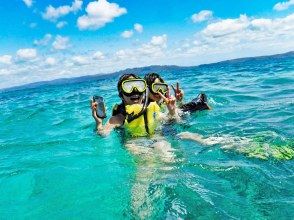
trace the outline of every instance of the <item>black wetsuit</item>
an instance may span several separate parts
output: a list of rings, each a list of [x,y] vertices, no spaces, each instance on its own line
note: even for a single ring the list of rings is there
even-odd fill
[[[207,103],[207,97],[204,93],[200,93],[197,97],[192,100],[192,101],[185,104],[183,104],[180,106],[178,107],[184,112],[192,112],[206,110],[210,109],[210,108]],[[149,104],[151,102],[150,98],[149,100]],[[159,105],[161,105],[160,103]]]
[[[205,94],[204,93],[200,93],[197,97],[190,102],[187,103],[180,106],[180,109],[185,112],[192,112],[206,110],[210,109],[207,103],[207,98]]]

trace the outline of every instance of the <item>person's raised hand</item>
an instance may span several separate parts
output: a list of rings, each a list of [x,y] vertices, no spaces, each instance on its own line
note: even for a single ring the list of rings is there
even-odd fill
[[[93,99],[91,99],[90,102],[90,106],[92,110],[93,112],[93,110],[96,111],[98,103],[96,101],[95,103]]]
[[[90,102],[90,106],[92,110],[92,115],[96,122],[96,123],[100,124],[102,123],[102,119],[97,116],[97,110],[96,112],[98,104],[96,101],[95,103],[93,99],[91,99]]]
[[[159,94],[166,104],[170,114],[174,115],[175,113],[176,104],[176,100],[174,96],[170,96],[170,93],[168,88],[167,94],[166,92],[165,96],[159,92],[158,94]]]
[[[172,85],[171,85],[175,95],[175,97],[177,101],[181,101],[182,100],[184,95],[183,90],[181,90],[178,81],[176,84],[176,88]]]

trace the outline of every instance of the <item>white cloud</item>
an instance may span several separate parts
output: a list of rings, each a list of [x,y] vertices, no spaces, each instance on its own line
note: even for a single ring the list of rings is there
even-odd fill
[[[143,26],[141,24],[137,23],[135,25],[134,23],[134,28],[138,33],[142,33],[143,31]]]
[[[137,48],[132,50],[130,49],[124,49],[120,50],[115,53],[115,57],[119,59],[120,60],[125,60],[131,61],[146,60],[146,58],[150,59],[156,59],[159,57],[163,57],[164,53],[165,48],[166,50],[167,44],[167,36],[168,35],[164,34],[163,35],[157,36],[153,36],[149,42],[144,44],[143,44]]]
[[[201,22],[211,19],[213,16],[213,12],[208,10],[203,10],[198,13],[193,14],[191,17],[191,18],[194,24],[195,23]]]
[[[22,60],[31,60],[37,57],[37,53],[36,49],[28,48],[24,48],[26,49],[19,49],[16,54],[17,54],[18,58]]]
[[[52,35],[50,34],[46,34],[42,39],[38,40],[34,40],[34,45],[41,46],[45,46],[49,43],[52,38]]]
[[[31,0],[23,0],[24,4],[25,3],[27,7],[31,7],[33,3],[33,1]]]
[[[285,52],[294,49],[294,43],[292,39],[294,39],[294,14],[290,15],[282,18],[271,19],[248,17],[245,15],[240,15],[240,17],[235,19],[228,19],[220,20],[210,24],[205,28],[195,34],[195,39],[190,43],[190,47],[184,47],[184,45],[176,49],[177,54],[172,56],[185,57],[198,57],[199,62],[211,62],[240,57],[279,53]]]
[[[249,26],[251,24],[250,23],[247,16],[245,15],[241,15],[240,18],[236,19],[226,19],[213,23],[209,24],[202,32],[204,34],[208,36],[218,37],[220,36],[229,34],[237,32]]]
[[[67,22],[65,21],[61,21],[57,23],[56,26],[59,30],[60,29],[64,27],[66,24],[67,26]]]
[[[57,63],[55,58],[51,57],[47,57],[49,58],[46,58],[45,63],[48,65],[52,66],[56,64]]]
[[[272,27],[273,23],[271,19],[266,19],[260,18],[262,19],[255,19],[251,20],[251,24],[253,28],[257,29],[261,29],[259,30],[264,29],[262,30],[266,29],[270,29]]]
[[[166,46],[167,40],[167,36],[165,33],[164,35],[158,36],[153,36],[150,43],[155,46],[159,46],[163,48],[167,47]]]
[[[52,45],[55,50],[63,50],[68,48],[69,46],[69,38],[67,37],[63,37],[59,35],[57,35],[55,39],[55,40]]]
[[[119,59],[120,60],[128,59],[132,59],[134,56],[134,52],[132,50],[128,49],[122,49],[120,50],[115,53],[115,57]]]
[[[10,55],[3,55],[1,56],[0,57],[0,63],[9,65],[12,64],[12,56]]]
[[[105,59],[105,58],[104,54],[100,51],[98,51],[93,54],[93,59],[97,60],[101,60]]]
[[[90,50],[86,52],[81,51],[81,55],[71,55],[73,51],[57,53],[53,56],[59,61],[54,64],[53,58],[50,62],[50,55],[46,56],[42,62],[34,62],[33,66],[31,62],[17,62],[18,59],[11,58],[13,64],[7,65],[1,64],[0,73],[1,77],[0,84],[0,88],[44,80],[50,80],[58,78],[80,76],[84,74],[95,74],[111,72],[127,68],[152,65],[165,65],[169,64],[182,65],[196,65],[202,63],[208,63],[228,59],[248,56],[252,56],[281,53],[293,50],[294,46],[294,13],[287,16],[273,19],[269,18],[255,17],[250,17],[245,15],[232,19],[214,20],[192,36],[187,36],[179,41],[175,41],[169,42],[169,36],[164,34],[154,36],[148,41],[142,44],[132,45],[131,47],[119,48],[114,52],[109,51],[106,56],[100,51],[96,51]],[[229,30],[228,26],[232,26],[232,30]],[[6,58],[9,64],[10,58]]]
[[[83,2],[82,0],[75,0],[73,1],[71,6],[67,5],[65,5],[55,8],[51,5],[48,6],[43,14],[43,18],[47,20],[53,21],[53,22],[57,20],[57,19],[66,15],[72,12],[76,12],[81,9]]]
[[[131,30],[127,30],[123,32],[122,31],[121,37],[126,38],[131,38],[133,35],[133,31]]]
[[[77,65],[85,65],[90,63],[90,59],[88,57],[82,56],[74,56],[73,58],[72,56],[72,61]]]
[[[5,85],[5,76],[9,76],[10,73],[11,75],[11,70],[10,72],[8,68],[0,68],[0,75],[2,78],[2,80],[0,82],[0,88],[5,86],[6,87],[11,86],[12,82],[7,83],[7,85]]]
[[[81,9],[83,2],[82,0],[75,0],[72,4],[71,8],[72,12],[77,12],[75,11],[81,10]]]
[[[280,2],[274,5],[273,9],[277,11],[281,11],[286,10],[290,7],[294,5],[294,0],[289,0],[285,2]]]
[[[134,30],[125,30],[125,31],[121,33],[121,37],[126,38],[131,38],[133,36],[134,32],[135,31],[139,33],[142,33],[143,31],[143,26],[140,24],[136,23],[135,25],[134,23]]]
[[[115,18],[127,13],[127,11],[125,8],[121,8],[118,4],[114,3],[110,3],[106,0],[97,0],[99,1],[94,1],[89,3],[86,8],[86,10],[87,14],[82,16],[78,18],[77,23],[78,26],[80,30],[95,30],[103,27],[108,23],[113,22],[114,18]]]
[[[132,49],[128,48],[121,49],[115,52],[116,53],[112,56],[111,56],[113,63],[113,65],[118,66],[121,68],[126,68],[131,66],[135,67],[139,65],[142,66],[147,65],[162,64],[162,63],[164,59],[168,59],[167,56],[167,51],[168,53],[167,46],[167,36],[168,35],[164,34],[163,35],[155,36],[152,37],[149,42],[144,43],[137,47]]]
[[[68,54],[64,53],[53,59],[58,59],[55,65],[51,65],[49,64],[52,60],[49,59],[49,63],[46,63],[46,58],[42,61],[41,59],[34,63],[34,65],[30,62],[16,62],[11,65],[7,66],[1,65],[4,66],[0,68],[0,88],[6,88],[25,84],[34,82],[50,80],[61,78],[76,77],[83,75],[95,74],[104,73],[109,73],[113,71],[117,71],[122,67],[115,65],[115,62],[109,60],[105,60],[102,62],[92,62],[91,58],[93,54],[87,54],[82,56],[90,57],[91,65],[83,65],[73,62],[72,57]]]

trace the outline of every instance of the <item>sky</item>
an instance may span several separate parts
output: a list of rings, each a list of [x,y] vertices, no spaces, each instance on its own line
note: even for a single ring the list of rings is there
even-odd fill
[[[109,73],[128,68],[155,65],[168,65],[191,66],[236,58],[282,53],[294,50],[294,0],[165,0],[0,0],[0,88],[7,88],[34,82],[87,75]]]

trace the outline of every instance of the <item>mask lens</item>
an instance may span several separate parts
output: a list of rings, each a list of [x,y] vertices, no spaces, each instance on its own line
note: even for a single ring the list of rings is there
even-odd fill
[[[137,80],[132,80],[124,81],[122,84],[122,90],[126,93],[132,93],[135,88],[139,91],[137,92],[144,92],[146,88],[146,85],[144,80],[139,79]]]
[[[123,81],[122,88],[125,93],[131,93],[133,89],[133,87],[132,83],[129,82],[131,81],[125,81],[124,83]]]
[[[166,93],[168,89],[168,85],[163,83],[155,83],[152,85],[152,89],[154,93],[156,93],[160,92],[164,94],[165,93]]]
[[[137,82],[135,86],[139,92],[144,92],[146,88],[145,89],[145,85],[146,85],[144,81],[137,81]]]

